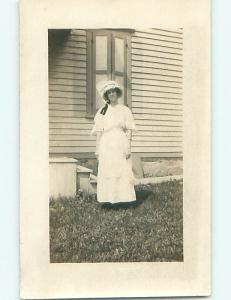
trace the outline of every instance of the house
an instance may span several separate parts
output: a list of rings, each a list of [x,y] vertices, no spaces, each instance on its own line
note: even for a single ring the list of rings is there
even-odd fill
[[[103,104],[97,90],[97,84],[103,80],[116,80],[123,86],[125,93],[122,102],[130,107],[133,113],[138,130],[133,136],[132,145],[132,153],[144,160],[148,160],[160,158],[165,159],[182,158],[183,103],[182,95],[183,34],[182,29],[160,29],[155,28],[147,30],[117,29],[105,29],[89,30],[79,29],[49,30],[49,123],[50,131],[49,152],[52,157],[64,157],[76,158],[85,166],[89,166],[95,170],[95,137],[89,135],[93,124],[93,118],[97,109]]]

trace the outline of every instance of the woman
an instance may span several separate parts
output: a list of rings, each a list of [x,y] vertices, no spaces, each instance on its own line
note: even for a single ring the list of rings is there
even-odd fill
[[[114,81],[109,81],[102,87],[101,94],[106,103],[104,107],[99,109],[94,119],[95,123],[93,128],[91,134],[97,134],[96,149],[95,153],[99,163],[98,168],[97,191],[97,199],[102,205],[104,208],[106,203],[110,203],[112,206],[125,205],[129,203],[135,203],[136,197],[134,187],[134,179],[132,171],[131,156],[131,146],[132,130],[136,129],[132,114],[129,108],[124,105],[119,104],[118,100],[122,95],[123,92],[121,87]]]

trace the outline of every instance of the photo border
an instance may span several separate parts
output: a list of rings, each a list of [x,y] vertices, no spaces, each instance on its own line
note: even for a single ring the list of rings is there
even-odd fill
[[[203,296],[210,295],[211,289],[210,277],[211,243],[210,173],[211,155],[210,120],[211,116],[210,67],[210,1],[178,0],[160,0],[156,1],[142,0],[92,1],[88,2],[80,0],[58,1],[48,0],[21,0],[20,5],[20,234],[21,298],[48,298],[135,297],[172,296]],[[184,262],[83,263],[63,264],[49,263],[49,178],[48,105],[48,28],[131,28],[148,28],[152,27],[183,28],[184,42],[183,90],[184,106],[184,129],[183,150],[184,180],[183,184],[184,194]]]

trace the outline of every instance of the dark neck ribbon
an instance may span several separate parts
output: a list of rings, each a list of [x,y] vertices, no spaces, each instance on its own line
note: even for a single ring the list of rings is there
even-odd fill
[[[105,115],[108,108],[108,103],[109,105],[110,101],[107,101],[107,102],[103,108],[101,109],[100,113],[103,115]]]

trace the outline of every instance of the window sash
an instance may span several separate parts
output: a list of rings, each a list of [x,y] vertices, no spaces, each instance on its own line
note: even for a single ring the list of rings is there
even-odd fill
[[[124,96],[124,104],[130,106],[131,102],[131,37],[129,33],[124,32],[104,30],[100,30],[87,30],[87,112],[86,117],[93,118],[96,112],[96,77],[98,74],[107,75],[107,80],[115,80],[116,76],[123,76]],[[107,36],[107,70],[96,70],[96,36]],[[124,55],[123,59],[124,61],[123,72],[117,71],[115,69],[115,41],[116,37],[122,39],[124,43],[123,55]]]
[[[124,104],[127,105],[128,103],[127,87],[128,75],[127,71],[128,59],[128,45],[127,40],[128,34],[127,34],[124,32],[113,31],[112,34],[112,45],[113,50],[112,65],[113,65],[112,70],[113,68],[112,75],[112,80],[116,80],[116,76],[123,76],[124,98]],[[124,40],[123,41],[123,71],[117,71],[116,68],[116,47],[115,49],[116,38]]]

